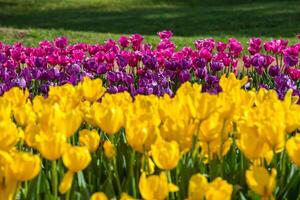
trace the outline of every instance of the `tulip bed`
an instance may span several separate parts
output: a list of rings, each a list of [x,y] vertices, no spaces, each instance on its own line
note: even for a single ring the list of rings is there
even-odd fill
[[[258,38],[250,39],[247,53],[236,39],[230,39],[228,43],[216,42],[212,39],[195,41],[196,50],[186,47],[177,51],[171,40],[172,33],[168,31],[159,32],[161,41],[155,49],[142,43],[143,37],[136,34],[130,37],[120,37],[119,44],[109,39],[104,45],[92,45],[84,44],[68,45],[66,38],[57,38],[54,42],[42,41],[37,48],[28,48],[20,44],[10,45],[0,43],[1,90],[0,105],[0,199],[102,199],[186,199],[190,200],[203,199],[211,200],[228,199],[300,199],[300,149],[299,60],[300,43],[288,46],[287,41],[275,40],[264,43]]]

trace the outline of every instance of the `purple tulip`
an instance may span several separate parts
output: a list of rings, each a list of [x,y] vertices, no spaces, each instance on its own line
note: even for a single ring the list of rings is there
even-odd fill
[[[276,65],[277,66],[271,66],[269,69],[269,75],[273,77],[278,76],[280,73],[280,67]]]
[[[128,47],[130,43],[130,39],[126,36],[121,36],[119,39],[119,44],[124,48]]]

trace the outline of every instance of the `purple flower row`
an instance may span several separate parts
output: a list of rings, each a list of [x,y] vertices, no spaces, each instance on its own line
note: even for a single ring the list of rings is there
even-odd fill
[[[275,40],[264,42],[259,38],[249,39],[248,48],[244,48],[238,40],[231,38],[226,42],[218,42],[211,38],[194,41],[195,47],[184,47],[178,50],[172,40],[173,33],[169,31],[163,31],[158,33],[160,41],[156,48],[145,42],[143,36],[136,34],[129,36],[121,36],[117,42],[109,38],[104,44],[90,44],[82,43],[70,45],[66,37],[56,38],[53,42],[45,40],[40,42],[38,47],[26,47],[20,43],[9,45],[0,42],[0,95],[15,86],[29,89],[32,95],[41,94],[47,94],[50,85],[61,85],[66,83],[77,84],[85,76],[102,78],[109,92],[113,93],[127,91],[133,95],[140,94],[155,94],[160,96],[166,94],[173,95],[180,84],[187,81],[203,83],[203,92],[217,93],[221,91],[219,84],[219,78],[222,74],[233,72],[239,77],[247,75],[251,77],[250,87],[275,88],[281,98],[288,89],[293,89],[295,95],[299,95],[299,81],[300,77],[299,60],[300,43],[289,45],[287,40]]]

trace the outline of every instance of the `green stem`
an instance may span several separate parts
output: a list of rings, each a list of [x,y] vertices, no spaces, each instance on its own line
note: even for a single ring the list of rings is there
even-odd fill
[[[115,171],[114,175],[116,179],[118,189],[120,196],[122,193],[122,189],[119,177],[117,166],[116,162],[116,158],[113,159],[113,163],[114,173]]]
[[[71,189],[67,191],[66,195],[65,200],[69,200],[70,198],[70,193]]]
[[[133,151],[131,155],[130,164],[130,171],[129,175],[130,173],[129,177],[131,177],[131,184],[133,195],[133,197],[137,198],[135,197],[137,197],[137,193],[135,185],[135,181],[134,170],[134,164],[135,152]]]
[[[53,160],[52,163],[52,190],[54,191],[52,191],[55,197],[57,197],[58,192],[57,191],[57,187],[58,181],[57,179],[56,160]]]
[[[169,184],[173,183],[172,182],[172,181],[171,173],[168,169],[167,174]],[[175,194],[172,192],[171,191],[170,198],[170,199],[174,200],[175,198]]]

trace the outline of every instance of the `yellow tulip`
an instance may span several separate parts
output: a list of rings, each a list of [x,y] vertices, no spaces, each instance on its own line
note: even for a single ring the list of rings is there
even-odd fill
[[[35,122],[36,118],[36,115],[34,111],[33,112],[32,104],[28,102],[27,103],[23,105],[20,107],[15,108],[13,111],[14,117],[17,123],[18,124],[23,127],[25,127],[30,123]]]
[[[151,200],[155,199],[157,200],[161,200],[165,199],[168,195],[169,192],[173,192],[178,191],[178,187],[170,183],[169,185],[166,174],[163,171],[159,176],[157,175],[152,175],[148,177],[147,178],[145,173],[142,173],[142,174],[139,181],[139,189],[142,196],[145,200]]]
[[[62,157],[64,165],[72,172],[78,172],[86,168],[89,164],[91,160],[91,157],[89,152],[87,148],[86,147],[72,146],[68,146]]]
[[[118,106],[104,106],[97,102],[93,104],[91,112],[96,124],[106,133],[110,135],[112,135],[119,131],[124,125],[124,115],[122,109]]]
[[[151,144],[151,151],[152,157],[155,163],[159,168],[167,170],[170,170],[176,167],[180,158],[180,152],[178,143],[174,141],[168,142],[163,140],[162,138],[158,137],[156,141],[152,146]]]
[[[231,72],[227,78],[225,74],[223,75],[222,76],[220,80],[220,86],[222,87],[222,91],[227,93],[232,91],[241,90],[241,87],[247,83],[248,79],[248,77],[246,76],[241,80],[237,79],[235,74]]]
[[[13,122],[9,121],[0,121],[0,150],[8,151],[15,146],[18,142],[20,138],[20,133],[17,127]]]
[[[187,83],[182,84],[180,88],[177,90],[175,98],[176,99],[178,103],[180,103],[184,104],[185,109],[184,109],[186,114],[192,118],[197,119],[200,121],[206,120],[208,116],[215,112],[217,108],[216,106],[217,96],[215,95],[211,95],[207,93],[201,93],[201,85],[196,84],[190,85],[192,84],[187,82]]]
[[[205,177],[199,173],[192,176],[189,181],[188,190],[188,200],[201,200],[204,198],[206,190],[206,188],[208,184],[206,177]]]
[[[15,198],[14,198],[18,188],[18,182],[9,178],[7,179],[2,179],[0,182],[0,199],[3,200],[15,200]]]
[[[229,151],[233,141],[232,140],[231,138],[224,139],[223,144],[222,143],[221,138],[219,138],[207,143],[203,142],[199,142],[199,144],[201,148],[201,156],[205,156],[203,157],[207,159],[209,158],[211,160],[217,157],[221,157],[226,155],[228,151]],[[207,154],[211,153],[210,154],[210,155]]]
[[[82,114],[79,108],[74,108],[71,110],[66,110],[64,111],[60,105],[56,103],[52,104],[48,104],[44,105],[43,110],[42,110],[38,113],[38,117],[37,122],[42,132],[50,134],[57,132],[65,134],[68,137],[72,136],[78,129],[80,126],[82,122]]]
[[[107,196],[102,192],[98,192],[94,193],[91,197],[90,200],[108,200]]]
[[[62,182],[60,184],[59,189],[60,193],[64,194],[65,193],[70,189],[72,185],[73,177],[74,173],[78,172],[86,168],[89,164],[91,160],[91,157],[87,147],[72,146],[68,146],[65,151],[63,155],[63,161],[64,165],[68,168],[68,172],[64,175]]]
[[[37,136],[39,132],[39,128],[38,128],[37,124],[33,123],[29,123],[26,127],[24,131],[24,139],[26,143],[29,147],[33,147],[37,148],[37,140],[36,140],[38,136]]]
[[[105,141],[103,146],[104,148],[104,152],[106,157],[110,159],[114,158],[116,155],[116,150],[114,145],[109,141]]]
[[[1,98],[0,96],[0,121],[7,121],[11,120],[12,110],[11,102],[6,98],[2,96]]]
[[[10,163],[9,171],[9,175],[14,179],[18,181],[25,181],[30,180],[37,176],[39,174],[41,166],[41,161],[39,157],[39,156],[24,152],[15,152],[17,153],[13,153],[12,160],[13,158],[13,162]]]
[[[286,149],[291,160],[299,167],[300,167],[300,155],[299,157],[300,153],[300,134],[295,135],[297,136],[292,137],[289,139],[288,140],[286,144]]]
[[[271,174],[263,167],[253,166],[251,169],[246,171],[246,178],[247,184],[250,188],[253,191],[262,197],[262,199],[266,199],[266,200],[273,196],[273,193],[275,189],[276,185],[276,176],[277,174],[276,169],[272,168]]]
[[[152,121],[139,121],[139,119],[140,118],[133,118],[127,120],[125,129],[126,139],[128,143],[134,150],[142,153],[146,150],[150,149],[151,146],[155,141],[159,131],[157,127],[154,125]],[[136,123],[138,121],[140,123]]]
[[[60,158],[63,154],[66,148],[67,143],[66,140],[67,140],[65,135],[63,134],[58,133],[56,134],[46,134],[42,133],[37,136],[36,137],[37,145],[38,149],[43,157],[49,160],[56,160]]]
[[[256,160],[258,159],[263,158],[267,155],[269,151],[273,151],[272,150],[265,140],[264,140],[259,132],[258,127],[248,124],[251,122],[247,122],[243,123],[239,123],[238,126],[239,135],[238,136],[237,143],[238,147],[244,154],[249,160]]]
[[[29,94],[28,90],[21,90],[23,89],[16,87],[14,87],[9,90],[10,91],[5,92],[3,96],[7,99],[12,103],[13,107],[19,107],[25,105],[27,101]]]
[[[96,151],[99,145],[100,141],[100,137],[97,131],[95,130],[90,130],[84,129],[79,132],[79,142],[81,146],[85,146],[88,147],[88,148],[91,153]]]
[[[195,133],[196,125],[196,124],[192,122],[188,119],[181,119],[183,118],[178,116],[181,115],[182,117],[182,114],[178,114],[176,117],[176,115],[172,117],[165,117],[165,119],[160,127],[160,134],[165,140],[170,141],[174,140],[179,144],[181,152],[186,152],[192,147],[193,137]]]
[[[200,130],[198,136],[200,141],[208,143],[214,140],[221,138],[221,135],[223,123],[222,123],[223,121],[218,114],[213,114],[207,119],[203,121],[200,125]],[[226,137],[224,133],[224,138]]]
[[[146,175],[149,175],[154,173],[155,171],[155,165],[150,157],[144,155],[142,158],[141,164],[142,162],[142,167],[141,171],[146,173]]]
[[[206,187],[205,198],[207,200],[221,200],[219,199],[225,200],[229,200],[231,199],[231,195],[233,190],[233,186],[225,181],[226,180],[222,180],[222,178],[218,177],[208,184],[207,189]]]
[[[106,90],[102,85],[102,80],[98,78],[98,79],[91,80],[89,77],[84,77],[84,79],[77,87],[79,95],[83,98],[91,102],[97,101],[105,92]]]
[[[59,192],[62,194],[66,193],[67,191],[71,189],[73,180],[74,173],[70,171],[68,171],[68,172],[64,174],[63,178],[59,186]]]
[[[122,193],[121,196],[120,200],[134,200],[136,199],[132,197],[126,193]]]

